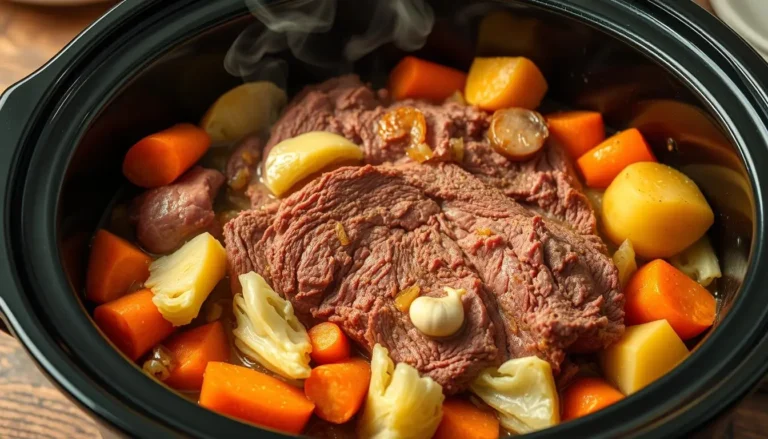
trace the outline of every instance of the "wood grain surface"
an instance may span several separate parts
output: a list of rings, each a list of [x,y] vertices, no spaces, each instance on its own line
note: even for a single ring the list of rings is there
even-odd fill
[[[103,438],[95,423],[81,410],[74,405],[41,374],[19,344],[11,337],[0,333],[0,439],[86,439]],[[40,66],[56,53],[61,47],[108,8],[110,4],[82,7],[37,7],[23,6],[0,0],[0,91]],[[733,437],[741,439],[768,438],[768,394],[758,392],[742,402],[732,417]],[[707,8],[708,0],[693,0]]]

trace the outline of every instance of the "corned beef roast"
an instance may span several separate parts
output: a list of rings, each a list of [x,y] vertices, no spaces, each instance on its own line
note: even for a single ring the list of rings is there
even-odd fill
[[[244,213],[226,224],[224,233],[232,276],[253,270],[265,276],[276,291],[289,299],[305,324],[326,320],[337,322],[356,342],[369,351],[377,342],[388,348],[394,361],[409,363],[441,384],[447,393],[462,391],[483,368],[498,364],[510,358],[532,355],[548,360],[557,372],[566,352],[592,352],[615,341],[623,331],[623,297],[619,290],[617,271],[598,236],[582,235],[529,211],[486,182],[489,175],[477,177],[450,163],[427,165],[406,163],[397,165],[349,167],[326,173],[280,203]],[[456,334],[443,340],[422,335],[393,303],[398,291],[417,284],[425,295],[444,296],[443,287],[464,288],[465,326]],[[370,124],[379,110],[366,110],[340,105],[333,109],[328,93],[319,93],[329,106],[322,126],[302,126],[300,130],[333,129],[361,142],[368,152],[378,145],[364,125]],[[300,106],[294,106],[274,133],[279,138],[299,133],[288,130],[288,117],[298,114]],[[448,119],[437,128],[435,136],[455,136],[460,128]],[[371,90],[358,86],[349,96],[366,96],[361,102],[374,98]],[[446,106],[448,112],[477,113],[457,106]],[[460,134],[474,140],[478,138],[467,129]],[[350,242],[338,238],[342,226]],[[527,167],[509,164],[510,171]],[[315,92],[308,92],[302,98],[308,101]],[[347,121],[357,127],[335,125]],[[473,140],[479,149],[482,141]]]
[[[492,116],[476,108],[451,102],[440,105],[414,100],[407,100],[391,103],[385,90],[375,91],[362,83],[356,75],[349,75],[331,79],[318,85],[308,87],[294,98],[280,119],[272,128],[272,134],[265,151],[265,157],[273,146],[283,140],[311,131],[330,131],[344,136],[363,147],[366,163],[375,164],[408,161],[405,151],[408,142],[384,140],[379,133],[379,122],[388,111],[400,107],[412,107],[422,112],[426,122],[426,143],[432,148],[435,160],[454,161],[450,139],[463,140],[464,152],[460,165],[482,181],[499,189],[506,195],[529,207],[534,207],[551,217],[563,221],[585,235],[595,233],[596,221],[592,208],[580,189],[580,185],[563,150],[549,143],[533,158],[520,162],[511,161],[495,151],[485,137]]]

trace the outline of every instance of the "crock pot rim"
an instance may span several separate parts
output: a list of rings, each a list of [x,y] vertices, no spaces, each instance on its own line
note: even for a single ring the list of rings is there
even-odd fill
[[[27,274],[25,268],[18,266],[11,245],[32,254],[51,253],[48,263],[58,263],[58,255],[50,248],[23,249],[29,242],[17,242],[26,235],[12,236],[9,225],[13,223],[10,206],[20,202],[21,194],[12,192],[15,174],[11,174],[12,164],[34,159],[35,151],[22,150],[16,155],[13,147],[0,150],[0,171],[7,171],[8,179],[0,183],[5,197],[1,212],[4,223],[3,252],[0,261],[0,277],[10,286],[0,294],[0,309],[7,315],[11,328],[45,371],[79,402],[132,435],[169,434],[163,425],[174,421],[183,433],[212,437],[226,432],[236,436],[256,433],[239,422],[229,421],[225,424],[221,418],[177,397],[155,385],[150,393],[160,401],[169,401],[180,406],[185,405],[197,421],[216,421],[213,429],[190,429],[178,425],[178,419],[159,420],[162,412],[150,412],[134,403],[127,403],[103,390],[112,386],[99,382],[98,373],[110,373],[89,368],[90,375],[83,372],[77,355],[68,355],[66,350],[77,346],[62,347],[54,336],[55,330],[37,316],[40,306],[32,303],[20,292],[36,281],[17,274]],[[673,34],[664,20],[680,20],[674,24],[685,25],[674,32],[679,40],[683,32],[687,33],[689,49],[717,65],[712,58],[717,58],[734,68],[747,94],[734,92],[753,107],[743,109],[752,115],[763,131],[756,144],[766,146],[765,129],[768,113],[765,92],[755,86],[762,83],[755,72],[747,71],[739,60],[745,60],[752,66],[759,57],[733,34],[692,3],[667,4],[659,0],[651,0],[645,10],[622,2],[578,0],[567,3],[554,0],[531,0],[526,3],[539,7],[548,7],[556,13],[581,20],[626,42],[619,33],[622,29],[604,19],[609,10],[616,14],[623,13],[640,25],[645,20]],[[57,111],[66,107],[78,90],[64,89],[65,79],[80,62],[87,62],[94,37],[108,35],[110,28],[122,26],[147,11],[169,14],[189,6],[191,14],[204,8],[199,0],[185,0],[169,5],[156,0],[122,5],[117,6],[65,49],[55,60],[0,97],[0,127],[29,143],[36,134],[29,131],[41,115],[50,114],[55,121]],[[637,434],[647,433],[650,427],[660,427],[652,434],[669,433],[680,434],[695,427],[695,421],[712,415],[726,407],[713,407],[701,401],[676,399],[674,404],[648,400],[655,390],[668,385],[702,354],[701,350],[679,368],[630,400],[624,401],[596,415],[540,432],[536,436],[547,437],[557,435],[586,433],[609,417],[629,413],[628,405],[644,398],[656,422],[649,424],[647,414],[628,420],[603,433],[609,437],[621,432]],[[751,265],[742,289],[747,291],[766,281],[763,245],[763,201],[760,181],[754,172],[757,165],[738,130],[731,130],[730,134],[737,141],[752,177],[757,209],[753,247],[756,263]],[[752,340],[741,340],[742,345],[751,344],[751,354],[727,375],[729,383],[727,405],[733,404],[765,372],[768,342],[762,332],[760,340],[753,330]],[[104,352],[113,360],[123,361],[128,376],[138,379],[139,374],[148,386],[152,382],[115,352]],[[753,304],[740,300],[723,323],[727,325],[737,312]],[[48,174],[48,180],[31,183],[55,192],[59,189],[50,187],[54,177]],[[658,47],[644,47],[655,60],[665,64],[672,60],[659,59]],[[16,124],[5,123],[3,116],[10,120],[8,108],[18,109]],[[209,20],[207,28],[227,20],[233,16],[220,15]],[[714,29],[722,39],[717,43],[704,36],[705,31]],[[684,403],[673,412],[658,413],[677,403]],[[191,34],[188,29],[175,36],[179,42]],[[234,1],[218,2],[221,8],[225,4],[234,7],[239,2]],[[752,371],[754,375],[738,376],[738,370]],[[126,412],[137,415],[129,423],[126,419]],[[765,78],[766,69],[761,60],[757,70],[762,70]],[[37,220],[51,223],[55,215]],[[716,330],[708,344],[719,338]],[[723,390],[722,386],[712,386],[710,391]],[[677,423],[664,422],[674,415]],[[765,308],[760,317],[765,328]],[[602,14],[591,12],[589,8],[600,9]],[[45,205],[31,209],[45,211]],[[54,236],[48,236],[49,243],[54,242]],[[648,10],[657,10],[656,15],[650,14]],[[44,130],[39,133],[40,139],[46,134]],[[51,160],[53,166],[61,161]],[[40,99],[29,99],[37,94]],[[109,347],[102,339],[100,344]],[[705,50],[715,51],[705,55]]]

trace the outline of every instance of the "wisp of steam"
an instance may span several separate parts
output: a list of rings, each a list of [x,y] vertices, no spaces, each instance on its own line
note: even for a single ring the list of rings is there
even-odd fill
[[[405,51],[417,50],[423,46],[434,24],[434,12],[424,0],[381,0],[376,2],[371,21],[363,34],[351,36],[340,44],[327,38],[327,32],[332,28],[337,10],[337,0],[298,0],[274,3],[269,8],[264,0],[246,0],[246,5],[258,21],[243,31],[231,46],[225,58],[225,68],[229,73],[246,81],[268,80],[285,89],[287,74],[287,63],[274,55],[287,50],[298,60],[309,65],[336,73],[350,70],[351,64],[384,44],[391,43]],[[342,49],[335,57],[328,49],[337,46]]]

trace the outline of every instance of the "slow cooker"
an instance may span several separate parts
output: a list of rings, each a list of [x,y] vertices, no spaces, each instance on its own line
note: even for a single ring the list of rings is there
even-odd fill
[[[466,70],[474,55],[514,54],[528,56],[540,65],[550,84],[550,95],[557,103],[602,111],[610,127],[636,126],[649,138],[665,162],[688,168],[718,213],[711,238],[718,252],[724,275],[717,287],[719,320],[684,363],[646,389],[594,415],[539,432],[531,437],[684,437],[709,425],[746,395],[768,371],[768,256],[766,252],[764,189],[768,189],[768,66],[743,40],[692,2],[655,0],[524,0],[488,1],[446,0],[430,2],[435,21],[427,38],[410,48],[392,35],[351,58],[339,57],[342,43],[365,32],[380,16],[388,3],[371,0],[337,0],[328,23],[302,35],[303,53],[296,52],[296,38],[287,40],[269,55],[288,68],[279,75],[290,93],[336,74],[353,71],[380,86],[388,71],[406,52]],[[232,45],[237,38],[263,26],[242,0],[146,0],[120,3],[70,43],[57,57],[0,96],[0,218],[3,232],[0,238],[0,310],[8,327],[50,379],[108,429],[133,437],[278,437],[282,435],[209,412],[152,380],[115,350],[94,326],[82,297],[84,269],[90,237],[122,184],[120,165],[126,149],[145,134],[184,120],[198,120],[208,105],[223,92],[253,75],[255,70],[225,68],[227,53],[236,48],[242,56],[261,51],[257,43]],[[477,28],[482,17],[503,8],[516,19],[488,44],[479,44]],[[319,0],[264,1],[282,12],[314,6]],[[410,2],[392,1],[393,10]]]

